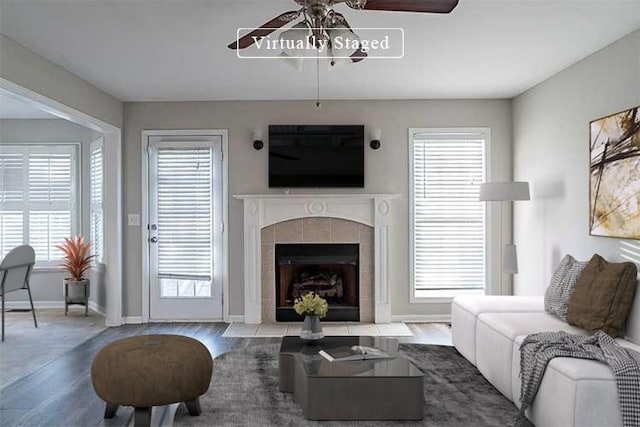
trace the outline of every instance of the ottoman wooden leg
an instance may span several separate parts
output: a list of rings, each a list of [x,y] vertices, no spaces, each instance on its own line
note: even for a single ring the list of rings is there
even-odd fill
[[[136,407],[134,415],[134,427],[150,427],[151,421],[152,407],[148,407],[142,408]]]
[[[112,404],[107,402],[106,405],[105,411],[104,418],[113,418],[116,414],[119,405],[115,404]]]
[[[201,408],[200,404],[199,397],[195,397],[197,398],[187,401],[184,402],[188,411],[191,416],[197,416],[201,414]]]

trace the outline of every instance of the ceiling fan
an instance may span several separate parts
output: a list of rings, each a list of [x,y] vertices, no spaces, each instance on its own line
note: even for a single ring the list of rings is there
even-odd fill
[[[358,38],[349,25],[344,15],[334,10],[334,5],[342,3],[355,10],[366,10],[448,14],[458,5],[458,0],[293,0],[301,7],[297,10],[285,12],[274,18],[228,45],[229,49],[235,50],[248,48],[262,38],[269,36],[273,32],[298,19],[303,19],[280,37],[298,39],[303,36],[311,39],[318,49],[325,45],[331,50],[333,40],[337,37],[349,34],[353,37]],[[346,56],[352,62],[359,62],[367,57],[366,51],[361,45],[351,49]],[[284,51],[282,56],[294,56],[295,52]]]

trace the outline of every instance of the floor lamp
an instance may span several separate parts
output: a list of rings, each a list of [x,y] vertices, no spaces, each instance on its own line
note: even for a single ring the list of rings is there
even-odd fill
[[[481,183],[480,190],[479,201],[500,201],[500,244],[503,245],[501,269],[502,273],[513,274],[518,274],[518,267],[516,246],[513,244],[503,244],[503,214],[504,202],[509,202],[525,200],[530,200],[529,186],[528,182],[493,182],[489,183]],[[503,294],[503,278],[501,273],[500,288],[500,294]]]

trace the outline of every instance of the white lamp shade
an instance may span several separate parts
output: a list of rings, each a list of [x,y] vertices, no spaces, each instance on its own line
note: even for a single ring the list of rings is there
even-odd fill
[[[528,182],[493,182],[491,183],[482,183],[480,187],[479,201],[507,201],[530,200],[529,186]]]
[[[513,274],[517,274],[518,272],[517,252],[515,244],[505,244],[503,250],[503,260],[502,267],[503,273]]]
[[[360,39],[355,33],[345,26],[341,25],[336,25],[328,30],[328,33],[331,39],[331,52],[335,59],[342,58],[348,58],[360,49],[359,45]]]
[[[288,55],[284,52],[279,53],[279,57],[282,61],[283,62],[292,67],[298,71],[302,71],[303,67],[303,59],[299,57],[292,57]]]
[[[310,56],[314,53],[312,49],[299,49],[298,46],[306,46],[310,33],[309,27],[303,22],[297,24],[281,34],[279,38],[283,41],[285,45],[283,53],[290,57],[303,57]]]

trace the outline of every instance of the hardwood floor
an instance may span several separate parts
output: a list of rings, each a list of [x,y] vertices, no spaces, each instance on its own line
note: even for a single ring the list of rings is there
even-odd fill
[[[93,358],[102,347],[115,340],[133,335],[166,333],[186,335],[199,340],[206,345],[213,357],[229,351],[258,343],[280,342],[280,338],[225,338],[221,337],[228,325],[224,323],[185,323],[153,324],[142,325],[126,325],[121,327],[108,329],[83,343],[27,376],[0,390],[0,426],[53,426],[57,427],[126,426],[129,422],[133,413],[132,408],[120,408],[115,418],[105,420],[103,416],[104,412],[104,402],[98,398],[93,389],[90,377],[90,369]],[[443,324],[409,324],[415,336],[402,338],[400,342],[439,344],[450,345],[451,338],[448,326]]]
[[[0,389],[23,377],[54,360],[82,343],[106,329],[104,317],[90,309],[88,317],[84,316],[84,307],[72,306],[66,317],[63,309],[36,309],[38,328],[34,327],[31,311],[15,310],[9,310],[5,313],[6,331],[5,343],[0,343]]]

